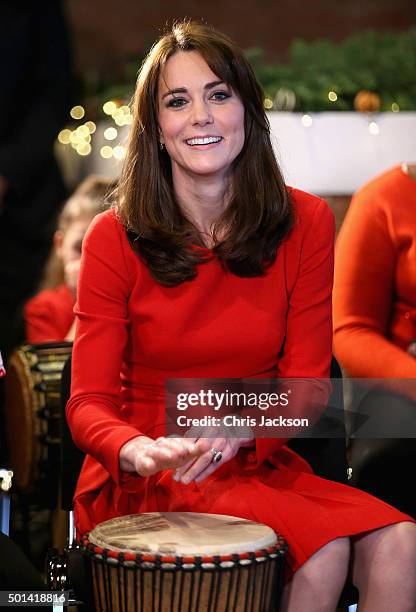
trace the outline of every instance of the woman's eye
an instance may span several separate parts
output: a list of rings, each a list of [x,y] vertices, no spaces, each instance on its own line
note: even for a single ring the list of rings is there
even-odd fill
[[[212,94],[212,98],[218,101],[222,101],[230,97],[231,97],[229,93],[224,91],[217,91]]]
[[[171,98],[166,106],[176,108],[183,106],[186,102],[187,101],[183,98]]]

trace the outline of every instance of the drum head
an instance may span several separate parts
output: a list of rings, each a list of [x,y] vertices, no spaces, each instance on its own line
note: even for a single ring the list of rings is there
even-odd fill
[[[136,515],[129,515],[109,520],[96,526],[89,535],[89,542],[94,545],[119,552],[145,553],[158,555],[187,556],[207,556],[236,554],[251,552],[272,546],[277,542],[277,536],[270,527],[247,520],[231,516],[188,512],[155,512]]]

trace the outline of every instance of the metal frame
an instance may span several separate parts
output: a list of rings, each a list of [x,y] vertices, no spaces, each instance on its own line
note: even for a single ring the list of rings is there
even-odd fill
[[[13,471],[6,469],[0,469],[0,531],[7,536],[9,536],[10,526],[10,496],[9,492],[12,485]]]

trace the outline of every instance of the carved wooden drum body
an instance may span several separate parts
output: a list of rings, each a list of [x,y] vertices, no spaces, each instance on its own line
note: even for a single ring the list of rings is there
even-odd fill
[[[7,364],[5,414],[6,431],[10,463],[14,473],[14,482],[22,493],[38,493],[40,497],[51,497],[51,503],[56,504],[57,484],[57,479],[61,437],[61,405],[60,390],[62,370],[72,350],[72,343],[63,342],[22,346],[14,352]]]
[[[283,539],[267,526],[231,516],[190,513],[146,513],[112,519],[98,525],[83,541],[83,547],[92,564],[96,609],[105,612],[268,612],[279,610],[282,571],[287,547]]]

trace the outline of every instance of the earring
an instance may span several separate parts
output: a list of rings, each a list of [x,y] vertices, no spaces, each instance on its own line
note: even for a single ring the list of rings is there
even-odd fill
[[[159,144],[161,152],[162,151],[164,150],[164,143],[160,141]]]

